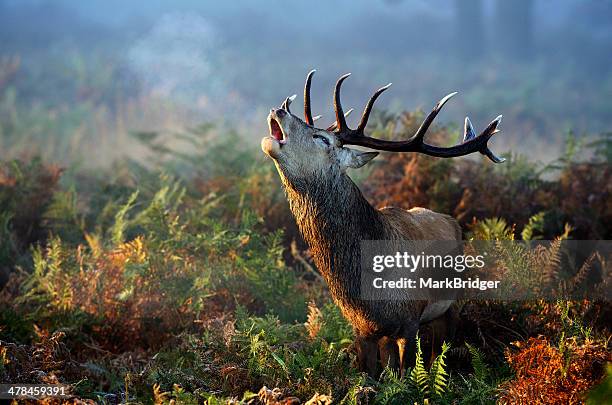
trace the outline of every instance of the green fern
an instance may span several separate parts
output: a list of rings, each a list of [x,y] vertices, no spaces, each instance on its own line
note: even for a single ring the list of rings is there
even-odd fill
[[[434,394],[438,396],[442,396],[446,390],[448,383],[448,379],[449,373],[445,370],[446,366],[445,360],[447,352],[450,348],[450,344],[444,342],[442,346],[442,351],[436,358],[433,362],[430,368],[429,375],[429,383],[430,389]]]
[[[544,218],[545,212],[539,212],[529,218],[528,223],[524,227],[521,233],[522,240],[528,240],[541,239],[541,236],[535,234],[537,233],[542,233],[544,225]]]
[[[466,346],[471,356],[471,363],[474,370],[474,374],[477,380],[484,381],[489,376],[490,372],[489,368],[484,359],[484,354],[476,347],[466,342]]]
[[[417,387],[420,392],[425,395],[429,394],[429,375],[425,367],[425,366],[422,354],[421,343],[420,337],[417,334],[416,341],[416,350],[417,348],[416,356],[415,365],[410,374],[410,379]]]
[[[503,218],[489,218],[479,221],[474,225],[470,234],[470,239],[481,240],[514,240],[514,233],[512,229]]]
[[[130,196],[127,201],[118,211],[115,216],[115,220],[113,225],[110,230],[111,239],[114,244],[121,244],[124,240],[124,234],[127,227],[128,222],[126,218],[128,211],[133,208],[139,193],[138,191],[134,191]]]
[[[406,385],[406,380],[401,378],[398,372],[386,367],[383,371],[380,377],[380,386],[377,391],[376,399],[376,403],[382,405],[391,404],[406,403],[411,397],[410,387]]]
[[[416,356],[415,365],[410,374],[410,380],[417,388],[423,399],[427,401],[430,395],[441,397],[446,391],[448,387],[448,381],[449,375],[447,371],[445,362],[447,353],[450,348],[450,344],[444,342],[442,346],[442,351],[433,361],[431,367],[427,370],[424,363],[420,337],[417,334],[416,341]]]
[[[54,194],[50,203],[43,215],[48,227],[52,229],[53,233],[61,238],[63,242],[78,243],[82,241],[85,230],[85,223],[77,207],[78,202],[77,193],[73,185],[68,191],[59,191]]]
[[[319,332],[319,336],[329,342],[344,345],[350,344],[353,338],[353,330],[351,326],[342,315],[340,309],[332,303],[328,303],[321,308],[321,312],[323,324]]]

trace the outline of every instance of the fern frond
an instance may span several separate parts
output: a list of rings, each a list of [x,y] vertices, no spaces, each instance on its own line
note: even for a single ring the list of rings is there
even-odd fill
[[[474,370],[474,374],[477,379],[481,381],[485,380],[489,374],[489,369],[484,359],[484,354],[476,347],[466,342],[466,346],[471,356],[471,363]]]
[[[433,362],[430,369],[429,373],[430,381],[430,387],[434,394],[438,396],[442,396],[446,390],[448,383],[448,378],[449,374],[446,370],[446,365],[445,360],[447,352],[450,348],[450,344],[444,342],[442,346],[442,351],[436,358]]]
[[[527,240],[540,239],[542,236],[534,236],[536,231],[540,233],[543,231],[544,223],[544,212],[539,212],[529,218],[528,223],[524,227],[521,233],[522,240]]]
[[[479,240],[514,240],[514,231],[513,227],[509,226],[503,218],[488,218],[481,221],[478,221],[473,228],[471,235],[472,239]]]
[[[416,341],[416,347],[417,351],[416,354],[415,365],[411,372],[410,377],[411,381],[416,385],[419,391],[423,394],[429,394],[429,374],[426,370],[422,354],[421,343],[420,337],[417,334]]]
[[[550,285],[558,278],[561,265],[562,255],[562,249],[561,251],[562,243],[562,238],[557,238],[552,241],[549,247],[545,253],[545,260],[544,269],[542,273],[544,285]]]
[[[127,223],[126,216],[129,210],[133,207],[139,192],[135,190],[130,196],[127,201],[118,211],[115,216],[115,220],[113,225],[110,231],[111,237],[112,242],[117,245],[124,242],[124,234],[127,227]]]
[[[575,276],[572,281],[572,289],[574,293],[586,279],[593,266],[595,259],[599,259],[601,262],[601,257],[599,252],[594,252],[586,259]]]

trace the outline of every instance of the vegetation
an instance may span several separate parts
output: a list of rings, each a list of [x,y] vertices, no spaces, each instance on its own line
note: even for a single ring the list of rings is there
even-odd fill
[[[334,305],[295,230],[272,165],[263,165],[257,150],[236,148],[237,133],[218,139],[208,125],[180,136],[192,148],[189,154],[167,148],[158,133],[135,134],[152,155],[147,166],[129,159],[97,173],[58,167],[37,159],[4,161],[0,167],[0,266],[3,286],[0,295],[0,382],[71,384],[75,397],[102,402],[255,403],[277,404],[380,403],[535,403],[554,398],[566,403],[609,394],[609,326],[605,321],[610,304],[599,302],[467,302],[459,336],[442,347],[437,358],[428,365],[419,348],[414,365],[402,377],[387,369],[376,382],[355,370],[351,330]],[[579,161],[575,152],[546,167],[512,156],[509,163],[495,168],[483,160],[439,160],[413,155],[384,155],[367,174],[363,185],[371,201],[402,206],[423,205],[459,216],[469,237],[483,239],[525,239],[566,237],[610,239],[612,227],[609,202],[610,138],[607,134],[595,143],[582,146],[594,156],[588,163]],[[395,131],[413,131],[417,114],[404,114],[399,121],[380,116],[375,131],[388,137]],[[454,132],[439,127],[432,136],[442,142],[454,136]]]
[[[510,8],[501,0],[486,9],[480,1],[457,1],[448,11],[387,0],[381,13],[366,2],[339,10],[323,1],[317,8],[326,18],[315,24],[284,24],[278,12],[309,16],[309,2],[262,12],[191,0],[180,7],[144,4],[68,6],[66,2],[0,2],[0,383],[68,384],[72,402],[184,404],[471,404],[606,403],[612,395],[612,356],[610,352],[610,303],[597,301],[465,301],[457,336],[439,348],[429,348],[425,332],[418,335],[414,362],[402,376],[388,368],[375,380],[356,370],[352,329],[331,299],[292,220],[274,167],[255,146],[253,128],[265,129],[258,109],[278,98],[279,89],[293,89],[300,69],[319,67],[323,84],[348,68],[355,73],[346,102],[393,77],[395,91],[387,97],[391,109],[417,102],[427,106],[442,94],[440,89],[460,89],[463,96],[447,108],[449,114],[468,111],[477,119],[503,113],[515,136],[494,139],[496,151],[512,144],[514,152],[499,166],[480,158],[436,159],[410,154],[384,154],[353,175],[368,199],[378,206],[426,207],[457,217],[468,240],[612,240],[612,134],[563,133],[558,128],[605,129],[610,120],[612,83],[608,52],[610,39],[609,2],[573,1],[558,6],[555,12],[531,11],[534,1]],[[586,256],[575,274],[559,274],[559,244],[536,252],[499,244],[500,271],[514,270],[529,287],[551,281],[562,287],[611,288],[597,278],[609,257]],[[420,111],[397,114],[375,111],[370,121],[374,137],[403,139],[413,134],[424,115]],[[456,127],[435,127],[427,137],[437,144],[453,144],[461,135]],[[210,117],[223,117],[236,125],[228,129],[223,121],[195,126]],[[313,91],[315,106],[329,101],[327,92]],[[279,69],[279,49],[282,61],[294,62],[292,69]],[[566,149],[553,161],[557,146],[564,144]]]

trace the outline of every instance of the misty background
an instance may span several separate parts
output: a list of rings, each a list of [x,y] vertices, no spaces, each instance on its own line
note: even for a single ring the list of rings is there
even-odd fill
[[[87,164],[103,165],[122,155],[138,154],[138,149],[130,141],[130,132],[163,131],[169,135],[208,122],[238,130],[247,142],[255,144],[267,133],[266,112],[294,92],[301,97],[305,75],[312,67],[317,69],[313,84],[313,114],[323,114],[322,127],[333,120],[331,97],[334,81],[344,72],[354,73],[343,87],[343,104],[360,112],[372,91],[391,81],[394,86],[380,98],[377,107],[393,113],[420,108],[427,111],[441,98],[452,91],[460,91],[437,120],[460,127],[468,114],[479,131],[498,114],[503,114],[502,132],[493,149],[519,151],[546,162],[559,152],[569,131],[583,137],[612,129],[612,0],[487,0],[381,1],[347,0],[297,2],[275,1],[138,1],[0,0],[0,156],[36,153],[65,162],[80,156]],[[355,125],[359,114],[353,114],[348,124]],[[302,109],[299,99],[292,109],[295,113]]]

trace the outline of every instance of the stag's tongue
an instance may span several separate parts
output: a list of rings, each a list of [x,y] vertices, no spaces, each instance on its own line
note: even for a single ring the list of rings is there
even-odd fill
[[[271,136],[278,140],[279,142],[283,140],[283,134],[281,129],[280,126],[276,120],[272,119],[270,123]]]

